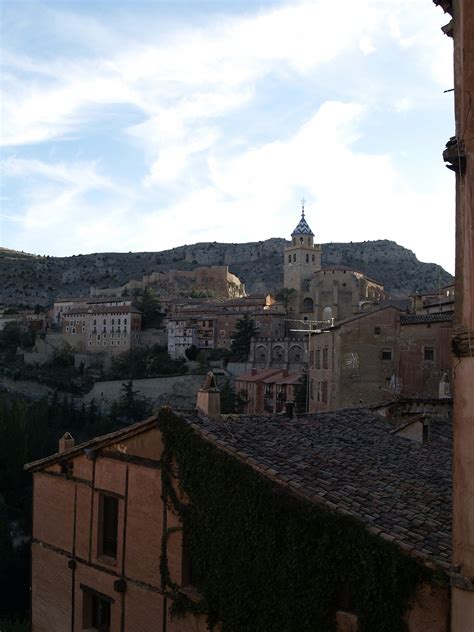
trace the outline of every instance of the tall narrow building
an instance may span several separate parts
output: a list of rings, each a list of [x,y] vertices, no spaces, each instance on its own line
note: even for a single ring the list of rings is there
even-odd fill
[[[291,235],[292,240],[290,245],[285,247],[284,252],[284,288],[289,290],[292,289],[299,293],[309,290],[309,282],[313,277],[315,272],[321,269],[321,246],[314,244],[314,235],[306,220],[305,215],[304,204],[303,203],[301,219]]]

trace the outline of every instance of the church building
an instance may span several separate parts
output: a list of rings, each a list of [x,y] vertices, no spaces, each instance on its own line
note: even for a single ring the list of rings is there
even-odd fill
[[[291,235],[291,244],[284,248],[284,287],[288,294],[288,311],[292,318],[310,321],[340,321],[359,313],[369,311],[380,304],[386,297],[383,285],[371,279],[361,272],[350,268],[338,266],[322,268],[321,263],[322,252],[320,244],[314,244],[314,234],[306,219],[303,204],[301,218]]]

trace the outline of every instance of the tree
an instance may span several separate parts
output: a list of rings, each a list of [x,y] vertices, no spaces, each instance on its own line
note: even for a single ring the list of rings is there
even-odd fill
[[[158,297],[154,289],[147,287],[136,302],[137,306],[142,311],[142,324],[143,328],[154,327],[160,327],[162,323],[164,316],[162,312]]]
[[[256,335],[257,329],[253,320],[246,313],[243,318],[236,322],[236,329],[232,334],[232,339],[231,350],[233,358],[238,361],[247,361],[250,350],[251,339]]]
[[[0,333],[0,347],[8,353],[14,354],[18,346],[20,346],[21,342],[22,331],[20,326],[17,321],[10,321],[5,324],[3,329]]]
[[[240,414],[244,411],[245,401],[241,395],[236,392],[229,379],[227,378],[220,388],[221,413],[226,414]]]
[[[297,293],[295,289],[291,288],[280,288],[275,295],[275,299],[283,303],[287,311],[288,306],[292,299]]]
[[[147,417],[150,412],[150,405],[147,400],[139,396],[139,392],[133,389],[133,382],[130,380],[122,385],[122,394],[118,402],[114,402],[111,407],[111,418],[122,419],[127,423],[131,423],[139,421]]]
[[[199,352],[198,348],[194,345],[192,345],[185,350],[185,354],[188,360],[191,361],[195,361],[197,358]]]

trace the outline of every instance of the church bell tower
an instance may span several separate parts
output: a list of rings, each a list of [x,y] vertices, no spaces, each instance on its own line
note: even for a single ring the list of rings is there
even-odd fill
[[[315,272],[321,269],[321,249],[320,245],[314,245],[314,234],[310,228],[305,218],[304,200],[303,200],[301,219],[291,235],[291,245],[284,247],[284,289],[295,289],[300,296],[307,291],[307,287]]]

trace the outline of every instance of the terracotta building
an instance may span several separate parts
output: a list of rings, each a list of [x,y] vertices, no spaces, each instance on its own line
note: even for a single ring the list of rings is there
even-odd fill
[[[244,404],[243,414],[278,414],[285,410],[285,404],[289,402],[294,403],[304,375],[302,371],[290,372],[286,370],[265,369],[261,370],[253,369],[250,374],[238,376],[235,380],[235,391],[239,396]]]
[[[453,18],[443,29],[445,34],[453,38],[454,56],[455,135],[448,141],[443,157],[449,167],[456,175],[456,266],[455,311],[453,339],[454,365],[454,470],[453,493],[453,569],[451,581],[453,586],[452,613],[452,632],[471,632],[474,624],[474,431],[473,423],[474,397],[474,199],[473,191],[474,175],[474,119],[472,107],[474,88],[474,5],[471,0],[433,0]]]
[[[261,523],[257,514],[238,535],[243,542],[254,537],[253,523],[259,522],[260,535],[267,543],[288,533],[285,525],[295,518],[282,510],[288,501],[295,512],[301,504],[303,521],[313,520],[327,542],[323,555],[327,555],[332,525],[338,524],[337,550],[354,551],[353,536],[367,540],[364,550],[370,557],[372,580],[388,587],[388,591],[404,590],[406,575],[426,568],[425,578],[406,599],[406,611],[401,611],[409,632],[448,632],[449,588],[443,578],[450,564],[450,453],[443,427],[433,431],[429,444],[398,437],[388,419],[361,410],[304,417],[242,417],[237,421],[193,415],[176,416],[164,408],[157,417],[75,446],[72,437],[64,436],[57,454],[27,466],[34,479],[32,562],[32,632],[78,632],[82,630],[109,632],[205,632],[207,618],[196,609],[209,585],[194,573],[193,556],[197,552],[184,540],[180,514],[168,500],[171,488],[188,507],[197,502],[192,488],[180,496],[178,481],[186,452],[166,467],[169,432],[180,432],[193,450],[205,445],[206,462],[213,465],[225,454],[246,477],[252,475],[253,487],[260,479],[264,496],[269,491],[271,503],[281,505],[278,522]],[[252,629],[253,617],[272,616],[268,610],[258,608],[277,589],[284,603],[283,586],[273,585],[275,572],[296,556],[309,556],[291,539],[278,542],[278,560],[272,558],[271,573],[262,576],[254,567],[254,557],[261,554],[241,547],[238,561],[231,546],[215,571],[231,583],[239,580],[239,567],[244,564],[246,581],[235,587],[231,609],[218,599],[210,603],[210,594],[204,595],[217,620],[240,617],[242,629]],[[365,594],[356,607],[344,591],[335,599],[329,599],[334,625],[338,632],[359,631],[359,620],[371,615],[376,594]],[[292,582],[284,584],[288,600],[282,611],[295,621],[302,606],[317,615],[320,602],[304,591],[292,592]],[[217,476],[212,479],[215,493],[229,499],[243,491],[241,480]],[[211,519],[214,533],[222,528],[203,506],[194,528],[206,535]],[[327,567],[322,585],[313,574],[311,580],[321,599],[339,592],[339,586],[326,585]],[[389,585],[385,579],[388,552],[397,561]],[[249,600],[245,584],[251,583],[261,590],[260,598]],[[381,623],[389,606],[387,593],[376,615]],[[187,604],[180,618],[172,612],[178,598]],[[349,578],[354,570],[348,558],[345,572]],[[440,573],[436,580],[430,576],[432,568]],[[332,564],[346,563],[335,555]],[[205,494],[200,503],[214,500]],[[211,538],[208,545],[214,549],[217,543]],[[232,502],[223,511],[233,512]],[[284,620],[281,629],[289,629]]]
[[[177,517],[163,505],[161,476],[159,462],[163,447],[155,418],[75,447],[63,440],[59,454],[27,466],[34,474],[32,569],[32,632],[101,631],[153,632],[157,630],[171,632],[203,632],[207,629],[204,620],[171,620],[168,613],[169,603],[162,589],[159,570],[163,533],[177,524]],[[186,583],[180,532],[176,531],[167,540],[172,578],[182,586]]]

